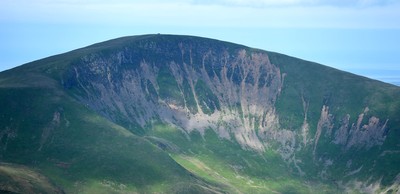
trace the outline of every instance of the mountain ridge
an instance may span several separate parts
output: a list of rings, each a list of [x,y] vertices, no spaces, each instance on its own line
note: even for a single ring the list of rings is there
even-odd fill
[[[82,116],[87,108],[95,117],[116,126],[137,139],[146,141],[159,150],[154,155],[169,155],[164,160],[171,164],[175,162],[184,169],[179,176],[195,176],[188,182],[196,182],[191,189],[218,192],[288,192],[296,188],[303,194],[322,187],[331,193],[336,190],[367,191],[373,184],[373,192],[399,189],[398,180],[400,169],[390,164],[399,160],[395,154],[398,146],[400,103],[396,98],[400,95],[400,89],[392,85],[361,77],[322,65],[276,53],[211,39],[188,36],[164,35],[156,34],[118,38],[40,60],[0,73],[0,85],[5,103],[1,107],[9,107],[10,112],[14,111],[10,104],[19,104],[18,97],[12,94],[17,90],[28,95],[38,88],[46,88],[44,94],[55,102],[53,110],[45,114],[46,121],[36,121],[31,123],[45,123],[41,136],[33,141],[40,147],[34,152],[44,152],[50,156],[58,156],[46,151],[59,144],[38,139],[56,138],[53,130],[59,128],[62,134],[76,120],[85,123],[90,122],[79,119],[61,119],[66,106],[60,100],[66,98]],[[24,117],[10,121],[10,113],[4,112],[1,129],[4,134],[18,134],[18,130],[9,130]],[[24,151],[16,148],[12,151],[4,150],[1,155],[3,160],[18,161],[18,157],[6,155],[14,151]],[[2,142],[15,141],[21,136],[14,137],[1,135]],[[268,160],[281,161],[271,165],[277,170],[262,166]],[[38,94],[37,108],[49,103],[42,101],[42,94]],[[307,189],[302,186],[307,181],[315,182],[317,186]],[[294,179],[287,186],[279,186],[279,181]],[[76,187],[69,192],[89,187],[87,182]],[[121,181],[117,175],[113,175],[113,184]],[[137,182],[129,188],[138,189],[142,183]],[[280,171],[285,177],[275,178],[276,171]],[[79,144],[96,149],[82,140]],[[275,184],[264,184],[267,179],[272,179]],[[99,181],[95,187],[104,187],[104,182]],[[243,186],[241,181],[250,181],[249,186]],[[75,129],[81,129],[83,124],[75,124]],[[59,177],[49,170],[48,176]],[[242,156],[233,153],[240,148]],[[23,137],[20,142],[32,142]],[[32,165],[28,158],[23,164]],[[135,175],[130,174],[131,180],[135,180]],[[216,170],[217,174],[212,174],[210,169]],[[86,180],[83,174],[79,179]],[[158,168],[154,165],[147,169]],[[175,173],[166,173],[166,177]],[[60,135],[58,141],[64,140]],[[41,164],[49,163],[41,160]],[[130,149],[127,143],[125,149]],[[136,157],[130,152],[130,157]]]

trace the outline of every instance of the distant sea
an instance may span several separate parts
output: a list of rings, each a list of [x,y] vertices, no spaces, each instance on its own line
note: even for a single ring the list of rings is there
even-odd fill
[[[376,69],[346,69],[344,70],[358,75],[359,75],[367,77],[373,79],[378,80],[395,85],[400,86],[400,70],[396,70]]]

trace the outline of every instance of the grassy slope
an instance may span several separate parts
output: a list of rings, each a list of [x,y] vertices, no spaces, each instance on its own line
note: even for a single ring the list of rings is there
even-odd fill
[[[70,192],[84,191],[89,192],[142,191],[178,191],[206,191],[216,185],[230,192],[253,192],[257,193],[272,192],[290,193],[294,191],[301,193],[307,193],[317,191],[336,191],[332,186],[311,182],[306,183],[302,180],[291,175],[277,154],[272,151],[261,154],[242,150],[238,144],[227,141],[221,141],[210,129],[204,139],[195,133],[190,134],[190,142],[179,130],[160,124],[155,124],[147,134],[149,141],[166,150],[162,151],[142,138],[134,135],[119,126],[107,121],[63,93],[53,79],[46,77],[59,78],[68,67],[68,64],[79,56],[87,53],[119,47],[132,41],[154,36],[127,37],[105,42],[57,56],[46,58],[0,74],[0,90],[1,116],[0,129],[8,128],[18,128],[18,136],[8,143],[6,151],[1,151],[1,160],[29,165],[42,170],[48,176]],[[301,95],[310,103],[308,118],[312,129],[316,128],[322,105],[326,103],[334,110],[338,119],[349,112],[354,119],[367,106],[373,106],[371,112],[375,115],[385,115],[387,104],[392,103],[389,110],[390,120],[394,121],[392,125],[398,124],[399,103],[393,102],[393,96],[400,96],[398,88],[307,62],[274,53],[269,53],[271,62],[279,66],[282,73],[287,73],[284,88],[277,104],[277,109],[284,128],[295,129],[303,123]],[[53,114],[58,111],[62,116],[60,127],[51,134],[51,141],[47,141],[42,150],[38,151],[42,129],[52,120]],[[168,149],[150,136],[160,137],[169,142],[173,142],[181,149]],[[391,132],[385,147],[396,146],[399,130]],[[213,184],[207,184],[192,177],[182,166],[194,174]],[[306,170],[313,172],[313,165],[309,165]],[[348,99],[343,97],[354,93],[354,97]],[[388,169],[380,169],[382,174],[387,173]],[[44,72],[46,76],[40,74],[31,72]],[[168,156],[167,151],[179,165]],[[0,142],[5,146],[5,137]],[[386,163],[400,160],[390,159]],[[304,157],[311,158],[306,152]],[[361,161],[367,156],[362,154]]]
[[[56,183],[68,193],[98,193],[133,192],[178,192],[182,191],[199,192],[204,192],[207,184],[191,175],[164,152],[143,138],[134,135],[125,129],[108,121],[75,101],[50,82],[42,83],[40,87],[30,87],[29,84],[36,86],[37,82],[25,83],[25,87],[18,87],[12,82],[3,81],[0,85],[0,127],[2,133],[0,137],[0,160],[6,162],[26,165],[41,170],[43,174]],[[59,122],[54,122],[54,114],[60,114]],[[0,76],[4,78],[9,76]]]
[[[49,181],[46,177],[39,173],[27,167],[23,166],[6,163],[0,163],[0,193],[62,193],[62,191]]]
[[[187,136],[177,128],[156,122],[152,125],[148,138],[171,154],[176,161],[191,172],[207,180],[232,193],[315,193],[321,191],[328,193],[336,193],[336,188],[332,185],[305,181],[298,177],[292,175],[285,164],[277,153],[272,150],[268,150],[264,153],[260,153],[252,151],[244,150],[237,143],[218,138],[216,134],[210,129],[206,131],[204,138],[197,132],[193,132]]]
[[[400,99],[400,88],[396,86],[352,74],[314,63],[294,58],[276,53],[269,53],[270,61],[281,68],[281,72],[287,74],[282,92],[277,104],[277,108],[282,126],[289,129],[295,130],[299,130],[302,124],[304,117],[302,98],[309,103],[308,114],[308,121],[310,125],[311,134],[315,134],[322,106],[327,105],[334,118],[334,131],[340,124],[341,120],[346,114],[350,114],[350,123],[355,123],[359,115],[368,107],[369,111],[366,117],[376,116],[384,121],[389,118],[388,127],[389,131],[385,143],[380,147],[374,147],[368,150],[353,149],[343,153],[341,148],[335,145],[328,139],[321,138],[317,151],[322,157],[327,156],[335,160],[335,163],[328,172],[332,174],[331,180],[340,180],[348,172],[344,171],[347,162],[351,159],[356,169],[360,166],[364,168],[356,175],[357,179],[364,181],[376,181],[383,177],[382,181],[383,185],[390,184],[400,170],[400,166],[397,164],[400,159],[398,155],[393,154],[389,157],[378,157],[384,150],[397,150],[399,145],[398,138],[400,135]],[[311,151],[301,156],[303,161],[302,168],[309,172],[317,172],[312,160]],[[367,124],[368,119],[364,119],[362,125]],[[350,176],[343,180],[354,178]],[[316,176],[316,174],[311,174],[311,176]]]
[[[292,126],[301,126],[304,116],[297,113],[303,113],[303,107],[301,98],[302,94],[305,100],[309,103],[308,115],[311,123],[315,125],[319,118],[322,106],[327,104],[339,120],[348,113],[352,118],[356,118],[368,106],[371,114],[382,118],[387,117],[397,124],[400,120],[397,116],[399,112],[400,102],[397,97],[400,95],[400,88],[396,86],[352,74],[315,63],[276,53],[269,52],[269,57],[272,63],[281,68],[281,73],[286,73],[284,85],[278,106],[281,112],[281,117],[294,117]],[[290,128],[289,124],[284,127]]]

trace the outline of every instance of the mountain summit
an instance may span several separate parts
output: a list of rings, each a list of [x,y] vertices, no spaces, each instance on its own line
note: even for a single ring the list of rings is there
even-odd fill
[[[158,34],[118,38],[36,61],[0,73],[0,162],[0,191],[23,192],[40,191],[46,193],[60,192],[73,193],[305,193],[331,193],[352,192],[371,193],[400,192],[400,88],[395,86],[292,57],[235,44],[206,38]],[[33,173],[47,182],[19,187],[23,182],[23,178],[9,169]]]

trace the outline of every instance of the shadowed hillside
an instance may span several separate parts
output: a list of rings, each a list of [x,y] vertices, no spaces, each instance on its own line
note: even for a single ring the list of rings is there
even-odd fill
[[[287,193],[398,192],[400,181],[399,153],[400,119],[400,88],[392,85],[369,79],[311,62],[272,52],[264,51],[226,42],[199,37],[166,35],[144,35],[115,39],[40,60],[0,73],[0,160],[10,163],[21,164],[38,169],[67,193],[83,192],[88,193],[164,192],[169,193]]]

